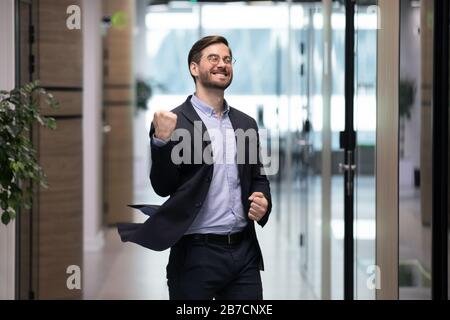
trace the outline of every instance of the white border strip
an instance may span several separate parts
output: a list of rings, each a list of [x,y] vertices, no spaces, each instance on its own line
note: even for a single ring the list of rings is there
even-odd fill
[[[84,251],[98,251],[104,246],[104,234],[102,228],[102,168],[101,164],[102,154],[102,64],[102,38],[100,24],[102,12],[102,6],[100,1],[85,0],[82,2],[83,24],[83,243]]]

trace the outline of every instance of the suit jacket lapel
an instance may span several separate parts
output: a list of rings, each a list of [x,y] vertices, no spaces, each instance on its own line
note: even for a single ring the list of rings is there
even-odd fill
[[[245,155],[240,155],[241,152],[245,152],[245,150],[240,150],[240,148],[238,148],[238,144],[237,140],[236,131],[237,129],[241,129],[245,130],[244,125],[243,125],[241,120],[234,111],[234,108],[230,107],[229,114],[230,121],[232,125],[235,135],[236,147],[237,159],[246,159]],[[237,164],[238,168],[238,171],[240,180],[243,181],[243,176],[242,178],[244,164],[240,163]]]
[[[190,101],[192,96],[193,95],[189,95],[187,99],[183,105],[182,104],[181,110],[182,114],[191,122],[194,128],[192,132],[193,134],[195,129],[199,133],[202,140],[202,150],[204,150],[210,143],[210,138],[206,127],[200,117],[194,109],[194,107]],[[194,125],[194,123],[199,121],[202,125],[201,132],[199,127]],[[205,140],[203,140],[204,134],[205,136]],[[191,138],[194,139],[194,136]]]

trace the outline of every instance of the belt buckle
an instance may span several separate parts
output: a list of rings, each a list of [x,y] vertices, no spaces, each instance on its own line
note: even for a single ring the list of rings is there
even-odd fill
[[[228,242],[228,245],[231,245],[231,233],[229,233],[227,238]]]

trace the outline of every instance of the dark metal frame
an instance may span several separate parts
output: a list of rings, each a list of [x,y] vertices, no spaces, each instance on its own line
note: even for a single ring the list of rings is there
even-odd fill
[[[449,207],[448,197],[449,187],[448,189],[449,159],[448,155],[449,149],[449,137],[449,50],[449,1],[434,0],[434,42],[433,59],[434,57],[433,76],[432,133],[433,134],[432,159],[432,246],[432,300],[448,300],[448,213]]]
[[[18,87],[25,83],[32,81],[35,77],[36,72],[34,64],[33,44],[35,43],[35,32],[33,24],[33,11],[32,6],[36,4],[38,0],[15,0],[15,55],[15,86]],[[36,209],[30,209],[29,214],[26,218],[20,212],[17,216],[16,229],[16,250],[15,254],[16,258],[15,287],[15,295],[16,299],[21,299],[26,296],[29,299],[34,299],[35,295],[33,282],[34,245],[34,220],[33,211]],[[28,36],[29,48],[27,54],[30,68],[26,79],[22,79],[22,75],[21,54],[23,49],[21,45],[21,26],[21,5],[23,4],[28,5],[28,18],[30,22],[30,29],[26,31]],[[29,223],[28,258],[28,292],[24,293],[21,289],[22,275],[21,262],[22,264],[22,251],[23,251],[21,238],[23,234],[21,227],[23,223]],[[30,134],[33,135],[33,128],[30,128]],[[23,219],[29,220],[27,222]]]
[[[14,7],[14,11],[15,19],[14,23],[15,35],[15,81],[16,88],[20,83],[20,62],[20,33],[19,34],[20,27],[20,13],[19,8],[20,0],[15,0]],[[17,299],[19,298],[20,284],[21,277],[17,267],[19,260],[20,262],[21,251],[19,237],[20,233],[21,215],[20,211],[16,218],[16,236],[15,259],[15,264],[16,268],[15,277],[15,298]]]
[[[340,146],[344,151],[344,162],[347,167],[347,172],[344,176],[344,300],[354,300],[354,235],[353,225],[354,219],[354,195],[353,175],[354,155],[356,144],[356,133],[353,126],[354,100],[355,72],[354,62],[355,34],[354,18],[355,12],[355,0],[345,0],[345,7],[346,22],[345,33],[345,131],[340,132]]]

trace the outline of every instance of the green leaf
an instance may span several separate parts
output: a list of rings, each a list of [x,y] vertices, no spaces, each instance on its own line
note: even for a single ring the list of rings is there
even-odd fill
[[[53,118],[47,118],[46,121],[46,127],[50,128],[51,129],[56,129],[56,120]]]
[[[10,163],[10,168],[15,172],[17,172],[19,170],[18,167],[17,162],[13,161]]]
[[[41,187],[45,188],[46,190],[48,188],[48,184],[47,181],[43,180],[41,180],[40,183]]]
[[[15,210],[11,207],[9,207],[6,212],[8,212],[10,219],[14,219],[16,216],[16,210]]]
[[[8,213],[7,212],[3,212],[1,218],[2,222],[4,225],[8,225],[8,223],[9,223],[11,219]]]
[[[37,117],[36,115],[36,120],[38,121],[40,125],[44,126],[44,122],[42,118],[38,115]]]
[[[23,171],[25,168],[24,164],[23,163],[18,161],[15,161],[11,163],[11,169],[15,172]]]
[[[15,126],[7,125],[9,126],[5,126],[5,128],[12,137],[16,137],[18,136],[20,132],[20,128],[16,126]]]

